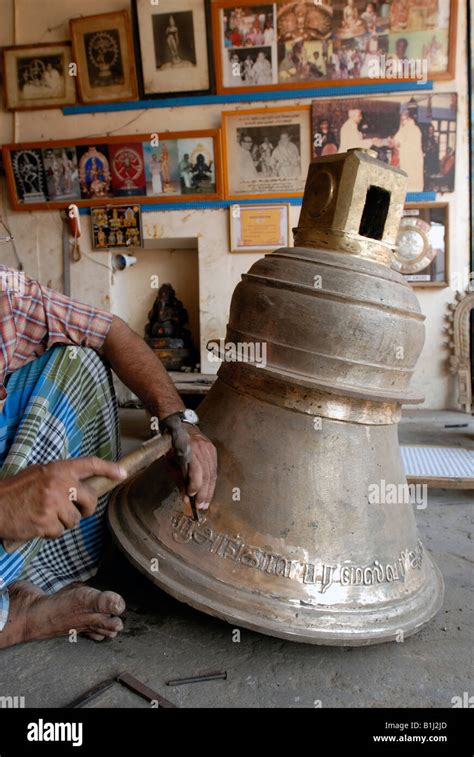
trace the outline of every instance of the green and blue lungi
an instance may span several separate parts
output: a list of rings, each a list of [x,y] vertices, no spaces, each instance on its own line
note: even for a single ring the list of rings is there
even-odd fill
[[[117,407],[111,374],[98,354],[91,349],[58,345],[47,351],[40,357],[12,373],[5,382],[8,395],[0,416],[0,480],[15,475],[30,465],[85,456],[94,456],[114,461],[121,455]],[[105,529],[104,518],[109,495],[99,498],[96,512],[55,540],[32,539],[12,554],[7,554],[0,543],[0,632],[6,623],[9,605],[8,587],[19,579],[27,579],[48,593],[54,593],[71,582],[87,580],[97,572],[103,548]]]

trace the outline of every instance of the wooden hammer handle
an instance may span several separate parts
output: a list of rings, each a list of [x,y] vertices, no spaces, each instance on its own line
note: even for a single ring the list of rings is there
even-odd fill
[[[126,478],[119,481],[110,479],[103,476],[95,476],[85,479],[83,483],[92,488],[99,497],[109,492],[140,471],[146,468],[154,462],[168,453],[172,447],[171,438],[167,433],[163,436],[156,436],[145,442],[139,447],[117,461],[121,468],[125,470],[127,474]],[[6,552],[10,554],[20,548],[24,542],[11,540],[3,540],[3,546]]]

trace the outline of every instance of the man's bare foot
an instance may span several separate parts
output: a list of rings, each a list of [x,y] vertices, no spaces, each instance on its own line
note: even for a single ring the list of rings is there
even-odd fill
[[[48,595],[28,581],[18,581],[9,588],[10,606],[7,624],[0,633],[0,649],[29,641],[67,635],[72,629],[97,641],[116,636],[123,628],[122,620],[118,616],[125,611],[125,602],[119,594],[109,591],[101,591],[85,585],[75,584],[65,587],[53,595]]]

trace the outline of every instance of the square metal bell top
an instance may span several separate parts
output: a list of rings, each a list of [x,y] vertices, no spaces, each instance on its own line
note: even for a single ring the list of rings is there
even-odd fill
[[[295,239],[295,246],[324,248],[354,254],[386,264],[390,264],[404,205],[408,174],[379,160],[375,151],[356,148],[345,153],[325,156],[314,159],[310,165],[304,193],[302,208]]]

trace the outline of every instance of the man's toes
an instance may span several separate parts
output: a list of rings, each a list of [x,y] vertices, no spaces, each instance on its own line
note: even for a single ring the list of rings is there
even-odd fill
[[[101,613],[115,615],[120,615],[124,612],[126,607],[124,599],[116,592],[108,591],[101,592],[95,604],[96,610]]]
[[[97,614],[92,614],[87,621],[87,631],[102,634],[108,634],[112,633],[117,634],[123,630],[123,621],[118,617],[112,617],[107,615]]]
[[[75,590],[78,603],[83,609],[111,615],[119,615],[123,613],[125,609],[125,603],[122,597],[115,592],[109,591],[100,591],[91,587],[84,586]]]
[[[86,632],[82,635],[85,637],[95,641],[103,641],[106,637],[103,635],[91,632]]]

